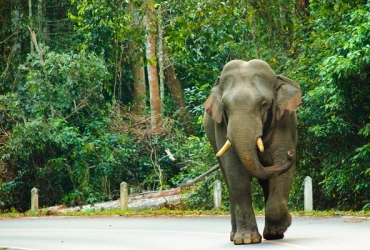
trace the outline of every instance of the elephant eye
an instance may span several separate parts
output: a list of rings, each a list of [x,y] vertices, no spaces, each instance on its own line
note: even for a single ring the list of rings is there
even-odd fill
[[[262,115],[263,114],[265,114],[268,109],[269,109],[270,105],[268,101],[264,100],[261,104],[260,107]]]
[[[223,101],[221,104],[224,109],[228,108],[227,107],[227,106]]]
[[[263,101],[261,104],[261,108],[266,108],[268,105],[267,101]]]

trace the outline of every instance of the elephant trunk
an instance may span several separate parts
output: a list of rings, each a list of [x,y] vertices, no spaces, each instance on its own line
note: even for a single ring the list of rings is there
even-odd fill
[[[249,154],[251,153],[241,154],[240,159],[242,163],[250,174],[258,179],[270,179],[282,174],[289,170],[293,165],[295,159],[295,155],[294,151],[290,150],[287,153],[287,157],[286,161],[270,166],[264,167],[260,162],[256,154]]]
[[[293,150],[289,150],[286,156],[286,160],[280,163],[275,164],[271,166],[263,166],[259,160],[257,154],[257,149],[263,153],[264,147],[261,138],[256,139],[254,138],[249,140],[250,136],[244,135],[247,133],[239,131],[239,133],[236,133],[238,136],[234,138],[230,135],[230,143],[229,147],[233,146],[242,164],[247,170],[251,175],[259,179],[270,179],[282,174],[289,170],[293,165],[295,161],[295,153]]]

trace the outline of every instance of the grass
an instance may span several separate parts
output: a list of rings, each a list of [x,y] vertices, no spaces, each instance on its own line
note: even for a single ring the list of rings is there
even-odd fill
[[[333,217],[342,216],[346,216],[365,217],[370,217],[370,210],[355,211],[349,210],[351,211],[340,211],[334,210],[320,211],[316,211],[314,210],[310,212],[300,211],[290,212],[293,214],[291,215],[300,216],[314,216],[321,217],[319,216],[325,217],[329,216]]]
[[[229,215],[229,211],[215,210],[171,210],[164,208],[159,210],[144,210],[140,211],[132,210],[123,211],[118,209],[97,211],[92,210],[82,211],[71,211],[60,213],[62,212],[55,211],[51,212],[50,210],[46,209],[41,209],[37,212],[29,211],[22,213],[12,210],[5,213],[0,213],[0,219],[9,218],[33,217],[52,216],[113,216],[136,217],[159,216],[212,216]],[[370,217],[370,211],[340,211],[331,210],[327,211],[313,211],[309,212],[299,211],[293,211],[290,213],[294,216],[303,216],[326,217],[351,216],[358,217]],[[263,216],[265,212],[261,211],[257,211],[255,215]]]
[[[123,216],[127,217],[150,216],[188,216],[217,215],[226,215],[230,214],[226,211],[214,210],[171,210],[163,208],[165,209],[153,210],[140,210],[142,211],[134,210],[129,210],[123,211],[118,209],[106,210],[96,211],[98,210],[73,211],[60,212],[58,211],[51,211],[47,209],[41,209],[37,212],[31,211],[27,211],[23,213],[12,211],[0,214],[0,218],[10,218],[31,217],[54,216]]]

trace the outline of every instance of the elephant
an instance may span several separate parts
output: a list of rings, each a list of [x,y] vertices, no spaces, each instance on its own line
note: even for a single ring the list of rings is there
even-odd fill
[[[252,198],[251,183],[252,177],[256,177],[263,190],[265,202],[265,227],[262,236],[267,240],[282,239],[292,219],[287,207],[288,197],[296,166],[297,124],[296,109],[302,104],[302,94],[299,84],[286,77],[276,74],[265,61],[258,59],[248,61],[234,60],[227,63],[224,67],[204,105],[204,129],[207,137],[215,153],[229,192],[231,223],[232,228],[229,239],[237,245],[242,244],[260,243],[262,239],[257,227],[255,215],[252,206]]]

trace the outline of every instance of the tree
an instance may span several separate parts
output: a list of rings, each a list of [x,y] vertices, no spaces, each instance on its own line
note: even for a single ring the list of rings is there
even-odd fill
[[[156,44],[155,40],[156,28],[156,20],[154,8],[155,8],[153,0],[148,0],[146,4],[147,4],[146,17],[145,21],[146,29],[146,57],[147,63],[148,79],[150,94],[151,119],[151,128],[154,130],[158,129],[161,123],[161,116],[160,103],[159,88],[157,67],[156,54]]]
[[[145,77],[144,60],[140,53],[138,53],[136,49],[137,47],[136,43],[132,41],[131,45],[133,58],[132,63],[132,68],[134,80],[133,89],[134,87],[133,96],[133,100],[134,104],[133,111],[136,115],[144,115],[146,110],[146,82]]]

